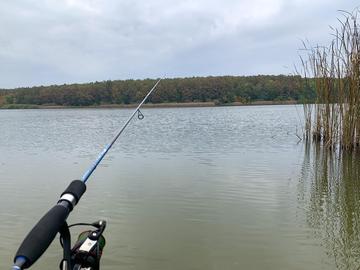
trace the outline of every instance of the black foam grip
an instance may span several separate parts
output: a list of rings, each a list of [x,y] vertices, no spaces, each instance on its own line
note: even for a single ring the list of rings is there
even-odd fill
[[[76,200],[78,203],[81,197],[85,192],[86,190],[86,186],[84,182],[80,180],[74,180],[74,182],[73,180],[64,192],[63,192],[61,196],[67,193],[69,193],[73,195],[76,199]]]
[[[46,213],[28,234],[22,243],[17,252],[14,261],[15,261],[17,257],[22,256],[28,260],[24,266],[24,269],[29,267],[43,254],[54,239],[57,234],[69,215],[70,209],[62,205],[56,205]]]

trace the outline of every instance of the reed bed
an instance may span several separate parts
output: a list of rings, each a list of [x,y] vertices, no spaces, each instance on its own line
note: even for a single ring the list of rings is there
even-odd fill
[[[310,47],[305,45],[306,56],[302,58],[303,75],[307,78],[306,82],[314,84],[316,91],[316,99],[315,103],[304,102],[304,113],[305,117],[304,134],[304,138],[323,145],[328,148],[340,147],[342,149],[350,151],[360,148],[360,39],[358,18],[359,9],[351,13],[342,12],[343,17],[339,20],[340,26],[337,28],[333,28],[333,39],[329,46],[318,46]]]

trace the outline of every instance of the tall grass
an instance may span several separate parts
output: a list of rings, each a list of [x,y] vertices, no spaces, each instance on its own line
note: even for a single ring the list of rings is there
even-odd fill
[[[357,10],[352,13],[342,12],[343,17],[339,20],[340,26],[337,28],[333,28],[333,39],[329,46],[315,46],[313,47],[305,46],[307,54],[302,60],[303,74],[315,83],[316,95],[316,99],[315,104],[304,103],[305,125],[305,129],[304,136],[307,140],[311,139],[329,148],[340,146],[343,150],[352,150],[360,147],[360,44],[359,25],[357,19],[360,10]]]

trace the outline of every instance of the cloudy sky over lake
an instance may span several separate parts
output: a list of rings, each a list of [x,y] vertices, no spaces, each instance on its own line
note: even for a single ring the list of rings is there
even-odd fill
[[[228,0],[217,1],[211,0],[156,0],[152,1],[138,0],[1,0],[0,5],[0,88],[96,81],[116,79],[224,75],[287,74],[294,73],[294,64],[299,63],[298,54],[304,40],[308,39],[312,44],[328,44],[331,31],[329,26],[338,26],[337,18],[342,16],[338,9],[351,11],[359,5],[359,1],[349,0]]]

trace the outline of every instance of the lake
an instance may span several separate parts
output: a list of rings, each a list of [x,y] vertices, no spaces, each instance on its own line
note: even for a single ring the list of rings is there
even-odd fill
[[[319,148],[306,145],[296,136],[301,134],[302,106],[277,106],[142,109],[145,119],[132,122],[88,181],[87,191],[69,218],[69,223],[88,222],[104,219],[109,223],[104,235],[107,241],[101,263],[103,269],[167,270],[172,269],[265,269],[270,270],[289,269],[357,269],[360,265],[360,211],[359,158],[354,155],[338,157]],[[61,193],[73,179],[79,179],[133,111],[126,109],[56,109],[50,110],[0,110],[0,117],[0,221],[0,269],[9,269],[18,246],[26,234],[43,214],[56,203]],[[57,269],[63,253],[57,238],[33,269]],[[83,228],[74,229],[73,240]]]

